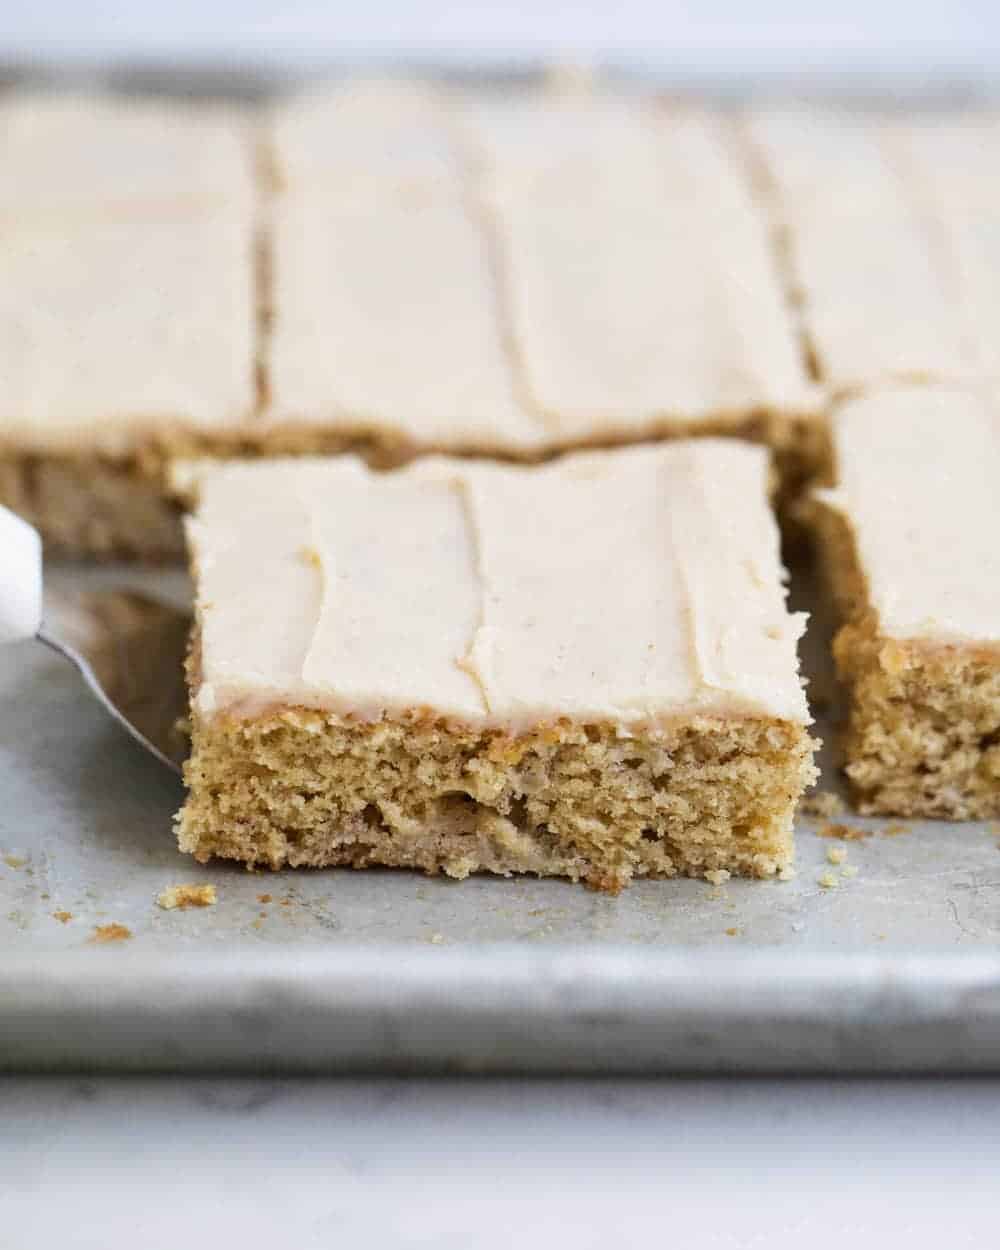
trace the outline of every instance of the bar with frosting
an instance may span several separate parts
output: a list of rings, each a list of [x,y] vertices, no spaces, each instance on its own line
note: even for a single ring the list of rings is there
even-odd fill
[[[849,696],[849,717],[845,743],[846,769],[863,812],[982,820],[1000,815],[1000,407],[993,394],[946,386],[894,388],[843,403],[833,415],[836,485],[816,492],[812,509],[824,567],[844,623],[835,641],[835,659]]]
[[[638,876],[744,874],[766,878],[787,868],[792,856],[792,816],[797,798],[814,774],[809,719],[795,653],[804,618],[787,612],[776,526],[767,502],[767,452],[739,442],[708,439],[602,453],[577,453],[539,468],[428,458],[397,472],[379,475],[352,457],[233,463],[196,470],[197,510],[187,529],[197,587],[196,634],[190,665],[193,747],[187,770],[189,798],[178,819],[180,845],[200,859],[221,856],[261,865],[385,864],[461,876],[480,871],[564,876],[614,891]]]

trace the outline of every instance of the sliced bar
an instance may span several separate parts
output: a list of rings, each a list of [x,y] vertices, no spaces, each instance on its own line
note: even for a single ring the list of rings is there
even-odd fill
[[[0,412],[0,497],[40,527],[48,540],[67,550],[103,554],[166,555],[178,550],[178,524],[162,480],[163,462],[168,455],[185,454],[239,428],[253,408],[255,332],[252,226],[248,215],[227,214],[177,219],[90,221],[70,229],[47,224],[4,232],[0,246],[0,375],[4,380]]]
[[[821,381],[835,393],[849,392],[895,380],[963,380],[975,374],[978,361],[967,340],[958,281],[945,244],[942,220],[903,158],[902,138],[906,125],[870,115],[802,110],[753,114],[747,124],[773,190],[776,216],[784,234],[792,278],[797,288],[803,323]]]
[[[13,93],[0,103],[0,468],[0,500],[32,519],[51,544],[71,553],[160,557],[184,550],[176,509],[166,496],[163,469],[166,458],[232,440],[256,408],[257,313],[255,219],[251,137],[244,121],[231,110],[97,96],[44,96]]]
[[[562,875],[614,891],[636,876],[728,872],[770,877],[791,861],[794,803],[814,774],[808,716],[795,653],[804,620],[786,610],[776,528],[766,498],[767,452],[735,442],[702,441],[571,457],[537,468],[428,459],[394,474],[374,474],[352,458],[231,464],[201,472],[200,507],[188,530],[197,589],[197,631],[190,664],[193,746],[186,774],[191,793],[179,819],[180,846],[203,860],[216,855],[263,865],[385,864],[464,876],[477,871]]]
[[[817,493],[814,515],[827,574],[845,623],[835,642],[835,658],[850,699],[845,764],[863,812],[968,819],[1000,816],[1000,411],[995,402],[956,388],[929,387],[892,390],[845,403],[834,415],[833,435],[838,478],[836,488]]]
[[[421,450],[476,451],[533,459],[552,450],[690,433],[732,432],[767,442],[798,461],[815,458],[820,431],[791,316],[785,306],[766,230],[722,122],[599,93],[474,96],[416,84],[366,82],[308,96],[279,109],[272,131],[272,156],[279,187],[273,207],[272,328],[269,356],[269,449],[373,444],[396,461]]]

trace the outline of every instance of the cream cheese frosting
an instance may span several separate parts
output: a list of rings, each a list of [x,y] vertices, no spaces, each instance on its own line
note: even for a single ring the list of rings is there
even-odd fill
[[[246,120],[233,108],[191,106],[179,101],[117,100],[111,95],[20,92],[8,93],[0,104],[0,215],[33,223],[46,218],[77,220],[87,217],[136,216],[218,210],[228,205],[247,205],[254,199],[252,146]]]
[[[758,411],[805,412],[812,402],[790,313],[781,290],[764,222],[722,121],[702,114],[653,108],[626,97],[575,93],[542,102],[529,96],[491,106],[468,104],[458,117],[499,253],[498,278],[509,317],[512,348],[528,401],[563,438],[585,438],[596,431],[636,434],[666,417],[685,420]]]
[[[357,83],[288,102],[278,110],[271,128],[272,156],[280,190],[272,206],[274,319],[270,345],[271,423],[302,421],[387,432],[426,446],[532,453],[549,446],[656,433],[663,424],[749,420],[766,412],[798,417],[816,408],[764,227],[722,123],[600,93],[479,96],[409,83]]]
[[[776,528],[766,500],[767,456],[761,449],[716,439],[571,457],[543,467],[529,468],[429,459],[397,473],[376,475],[349,458],[228,464],[202,469],[199,509],[187,525],[198,587],[197,611],[201,636],[201,681],[194,698],[197,714],[251,716],[279,705],[317,707],[369,719],[420,711],[470,724],[520,729],[565,717],[637,726],[697,715],[769,716],[809,723],[795,652],[805,619],[786,610]]]
[[[995,381],[1000,377],[1000,336],[996,333],[1000,317],[1000,180],[997,175],[997,162],[1000,151],[1000,118],[994,113],[978,112],[925,117],[908,123],[897,122],[893,128],[893,139],[900,151],[903,166],[927,204],[935,222],[959,306],[964,341],[974,374]]]
[[[995,329],[1000,312],[1000,185],[994,172],[1000,145],[1000,119],[985,112],[889,116],[799,109],[752,114],[747,132],[760,151],[774,189],[779,218],[786,231],[790,263],[800,292],[802,317],[823,381],[839,393],[895,382],[931,381],[967,384],[1000,377],[1000,347]]]
[[[786,229],[790,263],[800,292],[802,317],[824,382],[838,392],[896,379],[953,378],[965,376],[970,368],[954,293],[935,245],[928,207],[913,192],[890,155],[884,125],[870,118],[835,112],[773,111],[750,116],[748,133],[759,147],[775,189],[778,215]]]
[[[216,428],[245,421],[254,406],[255,297],[253,289],[252,220],[227,213],[187,219],[91,221],[69,230],[49,223],[0,232],[0,443],[9,442],[20,451],[128,452],[136,434],[178,426]]]
[[[873,394],[844,404],[833,416],[833,437],[838,476],[837,488],[818,492],[821,501],[841,514],[849,525],[880,633],[892,639],[1000,644],[1000,409],[992,399],[949,387],[913,387]]]

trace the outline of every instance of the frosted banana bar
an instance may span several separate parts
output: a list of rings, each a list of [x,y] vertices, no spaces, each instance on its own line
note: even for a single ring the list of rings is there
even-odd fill
[[[832,418],[838,484],[817,493],[813,510],[823,563],[845,623],[835,641],[835,661],[848,693],[849,718],[845,744],[846,768],[863,812],[968,819],[1000,816],[1000,408],[992,397],[950,387],[896,388],[843,404]]]
[[[809,719],[795,653],[804,618],[787,612],[777,532],[767,499],[767,452],[735,441],[708,439],[602,453],[577,453],[540,468],[427,459],[392,474],[377,474],[350,457],[245,462],[194,471],[200,500],[187,532],[197,589],[196,628],[189,669],[193,742],[186,775],[190,795],[178,819],[180,846],[203,861],[218,855],[254,865],[392,865],[463,877],[474,872],[557,874],[615,891],[637,876],[742,874],[767,878],[785,869],[792,858],[792,817],[798,796],[814,775]]]

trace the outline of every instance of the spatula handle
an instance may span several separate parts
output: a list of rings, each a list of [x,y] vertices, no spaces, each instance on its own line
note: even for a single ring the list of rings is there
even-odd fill
[[[31,525],[7,509],[0,507],[0,644],[32,638],[37,634],[42,622],[42,552],[40,536]]]

